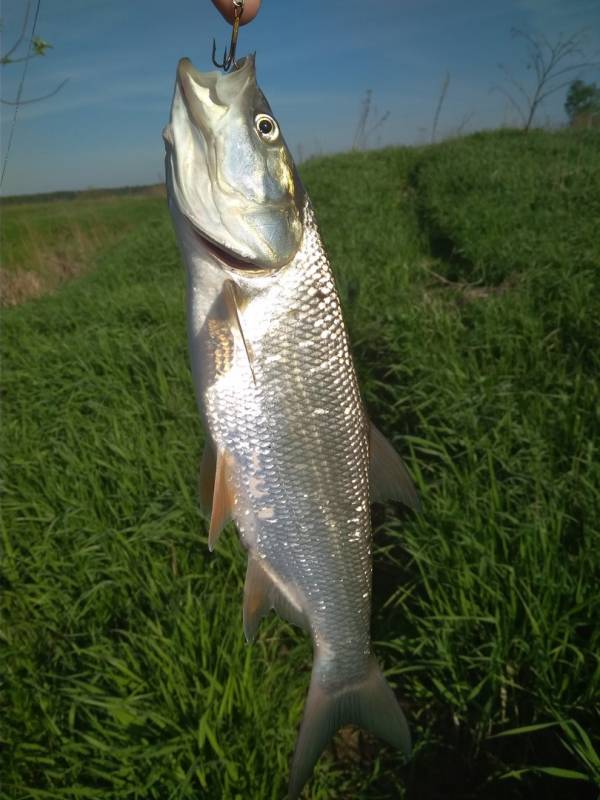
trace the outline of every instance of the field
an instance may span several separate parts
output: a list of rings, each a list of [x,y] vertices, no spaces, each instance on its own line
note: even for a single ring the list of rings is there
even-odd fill
[[[600,786],[600,604],[599,331],[600,309],[600,139],[596,131],[530,132],[499,131],[419,149],[391,149],[311,160],[301,168],[336,272],[366,404],[375,423],[396,443],[417,482],[424,510],[417,516],[395,506],[374,508],[374,648],[409,718],[416,747],[410,763],[372,737],[347,728],[333,740],[304,795],[312,800],[505,800],[596,797]],[[3,464],[2,791],[9,798],[224,798],[232,800],[277,800],[285,795],[288,768],[310,674],[311,648],[306,636],[273,616],[263,622],[255,645],[244,644],[240,615],[245,558],[233,529],[223,535],[214,554],[207,551],[207,521],[199,512],[196,485],[202,438],[187,361],[183,274],[163,200],[125,197],[111,200],[124,228],[106,247],[98,235],[87,273],[46,296],[3,311]],[[30,204],[23,219],[43,233],[52,224],[52,206]]]
[[[164,198],[158,196],[157,186],[149,189],[116,194],[99,191],[82,193],[72,198],[46,196],[41,202],[28,197],[21,201],[2,205],[1,241],[2,263],[0,277],[0,303],[4,306],[11,306],[56,289],[65,281],[81,274],[93,266],[95,253],[116,242],[146,219],[150,206],[164,207]]]

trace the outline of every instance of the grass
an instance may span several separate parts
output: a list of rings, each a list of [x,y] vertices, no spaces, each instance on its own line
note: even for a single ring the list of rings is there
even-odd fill
[[[87,193],[83,193],[70,199],[61,199],[36,201],[30,198],[25,202],[3,202],[0,235],[2,262],[0,277],[2,288],[1,305],[11,306],[56,289],[65,280],[82,273],[92,264],[97,253],[143,222],[147,215],[150,206],[161,207],[165,201],[161,198],[141,191],[127,196]]]
[[[594,232],[600,213],[600,139],[591,132],[485,134],[424,149],[393,149],[310,161],[302,167],[340,286],[365,399],[374,420],[398,445],[419,485],[424,511],[418,518],[396,507],[374,510],[374,647],[407,712],[417,746],[410,764],[372,737],[345,730],[321,761],[305,795],[312,800],[402,798],[406,800],[595,797],[598,789],[599,605],[598,337],[600,241]],[[202,439],[187,363],[182,270],[165,210],[148,200],[143,223],[137,218],[122,241],[100,254],[95,270],[50,296],[3,312],[3,657],[2,787],[10,798],[279,798],[284,795],[289,763],[309,677],[310,645],[302,634],[273,617],[263,623],[255,646],[245,646],[240,623],[244,556],[232,530],[209,556],[206,523],[197,509],[196,482]]]

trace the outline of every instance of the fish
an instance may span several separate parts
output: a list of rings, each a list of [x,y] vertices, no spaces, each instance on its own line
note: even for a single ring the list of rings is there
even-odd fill
[[[232,519],[248,556],[243,598],[243,630],[248,643],[255,639],[261,619],[272,611],[311,635],[314,659],[309,688],[290,771],[288,798],[298,798],[324,748],[341,725],[354,724],[369,730],[408,755],[412,746],[407,720],[372,651],[370,635],[372,572],[370,504],[375,500],[396,499],[417,510],[419,499],[406,467],[390,443],[369,420],[361,395],[337,288],[312,207],[274,113],[257,83],[255,55],[248,55],[228,73],[198,71],[186,57],[178,64],[169,122],[163,132],[168,203],[187,278],[187,321],[192,378],[206,439],[200,470],[200,500],[209,515],[208,546],[213,550],[225,525]]]

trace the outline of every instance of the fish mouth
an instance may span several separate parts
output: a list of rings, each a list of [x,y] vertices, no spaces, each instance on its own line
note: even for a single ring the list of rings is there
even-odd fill
[[[254,263],[241,257],[217,243],[200,230],[188,219],[191,228],[193,233],[206,249],[224,266],[235,271],[266,275],[276,270],[268,267],[261,267]]]
[[[201,102],[193,87],[207,92],[213,103],[219,104],[230,101],[238,94],[255,74],[255,57],[253,53],[240,59],[232,71],[224,74],[218,71],[202,72],[196,69],[189,58],[185,57],[181,58],[177,66],[176,79],[189,114],[193,121],[202,125],[202,119],[198,107]],[[219,97],[222,93],[223,97]]]
[[[189,58],[185,57],[180,59],[177,67],[176,78],[179,88],[189,115],[194,122],[198,122],[197,108],[198,100],[193,91],[193,86],[195,85],[210,92],[214,90],[217,77],[217,72],[209,72],[203,73],[195,68]]]
[[[245,71],[254,71],[255,65],[255,52],[242,57],[236,62],[234,68],[225,74],[217,70],[212,70],[208,72],[202,72],[195,67],[189,58],[185,56],[180,59],[177,66],[177,75],[180,80],[189,75],[194,81],[207,88],[218,81],[221,83],[226,82],[231,83]]]

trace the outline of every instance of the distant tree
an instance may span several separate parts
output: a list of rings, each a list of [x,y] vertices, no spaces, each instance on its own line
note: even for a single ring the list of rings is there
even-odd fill
[[[579,79],[571,81],[564,106],[564,108],[572,125],[577,119],[600,113],[600,90],[595,83],[586,83]]]
[[[498,86],[493,88],[503,93],[520,116],[525,132],[530,129],[537,111],[545,99],[568,86],[572,81],[573,73],[599,64],[588,59],[583,50],[584,33],[580,32],[567,36],[560,34],[555,41],[551,41],[542,34],[532,34],[513,28],[510,34],[515,38],[524,39],[527,51],[527,69],[533,72],[533,80],[527,85],[516,79],[511,71],[503,64],[498,65],[505,75],[508,87]]]

